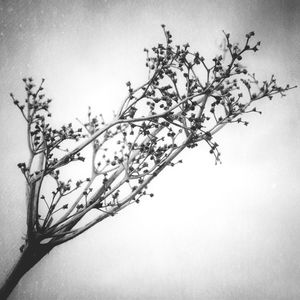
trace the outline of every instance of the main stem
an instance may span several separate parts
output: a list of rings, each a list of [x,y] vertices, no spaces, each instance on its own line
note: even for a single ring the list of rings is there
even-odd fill
[[[0,290],[0,299],[2,300],[7,299],[20,280],[24,275],[28,271],[42,259],[46,254],[50,252],[52,248],[49,247],[49,245],[34,244],[32,245],[26,245],[19,259],[13,268],[11,272],[6,280]]]

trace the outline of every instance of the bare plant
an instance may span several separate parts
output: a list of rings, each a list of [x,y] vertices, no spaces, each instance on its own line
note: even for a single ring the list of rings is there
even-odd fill
[[[21,257],[3,286],[0,293],[1,300],[7,298],[22,276],[55,247],[76,237],[106,218],[114,215],[132,203],[137,203],[144,197],[153,197],[147,190],[148,184],[165,168],[181,162],[174,159],[185,149],[195,147],[201,142],[206,143],[217,164],[221,159],[218,145],[214,140],[214,135],[226,125],[233,123],[249,125],[244,116],[250,113],[262,113],[254,106],[263,98],[271,99],[276,93],[285,96],[285,92],[293,88],[288,85],[284,87],[279,87],[273,74],[269,80],[259,83],[253,74],[249,74],[246,68],[240,63],[246,53],[257,51],[261,42],[251,43],[254,32],[247,33],[244,45],[232,44],[229,34],[224,32],[225,46],[220,56],[213,58],[212,62],[208,62],[197,52],[190,51],[190,44],[174,46],[171,33],[162,25],[166,41],[149,50],[145,48],[148,77],[145,83],[136,88],[127,81],[128,93],[111,122],[106,123],[101,115],[93,116],[89,108],[87,121],[82,123],[80,128],[74,129],[71,123],[58,129],[52,128],[49,122],[51,115],[48,110],[51,100],[46,98],[43,92],[44,78],[39,86],[35,86],[31,78],[24,78],[26,93],[26,99],[24,103],[19,102],[15,96],[11,94],[12,101],[21,112],[26,122],[29,153],[29,161],[17,164],[26,179],[27,219],[27,232],[24,245],[20,247]],[[75,182],[71,179],[63,180],[61,172],[76,161],[84,162],[91,169],[89,177]],[[85,162],[84,151],[89,147],[92,153]],[[64,149],[71,146],[73,150]]]

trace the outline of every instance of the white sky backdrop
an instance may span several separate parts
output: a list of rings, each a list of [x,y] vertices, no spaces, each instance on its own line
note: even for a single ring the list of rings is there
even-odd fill
[[[221,146],[223,164],[216,166],[205,145],[182,154],[184,163],[162,173],[149,187],[156,196],[124,210],[116,217],[107,219],[80,237],[55,249],[25,276],[10,299],[240,299],[300,299],[300,161],[299,157],[300,137],[300,107],[298,89],[288,93],[288,97],[262,102],[263,115],[249,116],[250,126],[229,126],[219,133],[216,140]],[[257,40],[262,40],[261,50],[254,55],[248,55],[244,63],[262,79],[267,79],[274,72],[282,84],[299,84],[300,40],[300,1],[292,1],[119,1],[23,1],[0,1],[0,4],[0,152],[0,281],[4,280],[5,276],[18,256],[21,237],[25,232],[25,185],[21,174],[17,169],[16,164],[27,159],[24,121],[9,100],[9,93],[14,92],[21,100],[24,95],[21,79],[25,76],[33,76],[37,81],[44,77],[47,96],[54,99],[52,110],[54,124],[74,122],[76,117],[83,118],[90,104],[95,112],[109,116],[126,94],[126,83],[129,79],[135,86],[147,79],[143,48],[151,47],[164,40],[160,24],[165,23],[173,34],[175,43],[189,43],[204,56],[213,57],[222,38],[222,30],[229,32],[236,41],[243,41],[244,33],[255,30]]]

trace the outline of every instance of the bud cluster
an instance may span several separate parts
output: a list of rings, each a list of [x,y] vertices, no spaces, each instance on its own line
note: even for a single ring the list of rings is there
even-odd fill
[[[252,105],[262,98],[271,98],[276,94],[284,96],[285,92],[295,87],[279,87],[273,74],[270,80],[259,83],[241,62],[247,52],[257,52],[260,42],[252,43],[254,32],[246,33],[246,41],[242,47],[231,42],[230,35],[224,32],[225,40],[225,51],[208,62],[196,51],[192,51],[190,44],[174,45],[172,34],[162,25],[165,37],[165,43],[160,43],[150,50],[146,49],[146,67],[148,71],[148,80],[136,89],[130,81],[126,83],[128,94],[122,103],[112,122],[106,123],[102,115],[93,116],[89,107],[87,121],[82,123],[82,128],[74,130],[71,123],[54,130],[48,121],[51,116],[48,110],[51,100],[44,97],[42,83],[36,90],[32,78],[24,79],[27,97],[23,105],[11,94],[14,103],[21,111],[28,125],[28,140],[31,156],[28,164],[22,163],[18,165],[34,193],[29,193],[29,202],[34,202],[35,212],[29,215],[34,230],[53,245],[60,244],[80,234],[107,217],[115,215],[120,210],[133,203],[139,203],[143,197],[154,197],[147,190],[148,185],[164,168],[183,162],[174,160],[186,148],[194,148],[202,141],[208,145],[209,151],[214,157],[216,163],[220,161],[219,145],[214,140],[214,135],[226,125],[233,123],[248,124],[243,115],[254,112],[261,113]],[[71,180],[64,181],[60,177],[59,168],[65,167],[75,160],[84,161],[84,157],[79,153],[90,145],[92,149],[91,176],[84,181],[80,180],[73,184]],[[39,196],[45,177],[51,177],[56,185],[51,197]],[[62,149],[62,144],[67,141],[79,142],[71,151]],[[32,170],[32,160],[39,155],[41,162],[37,170]],[[86,215],[93,210],[99,214],[93,219],[84,222]],[[57,150],[64,152],[62,156],[57,156]],[[70,194],[77,196],[70,198]]]

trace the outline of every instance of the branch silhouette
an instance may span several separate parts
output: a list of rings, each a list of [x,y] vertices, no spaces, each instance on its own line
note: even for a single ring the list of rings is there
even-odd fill
[[[29,152],[29,161],[17,164],[25,178],[27,191],[27,232],[25,242],[20,248],[21,254],[20,259],[0,291],[0,299],[6,299],[25,273],[30,269],[55,247],[76,237],[106,218],[115,215],[129,205],[140,202],[143,197],[154,197],[148,190],[148,184],[167,167],[172,167],[183,161],[175,159],[186,148],[194,148],[201,142],[205,142],[216,163],[220,162],[219,146],[215,140],[215,134],[229,124],[235,123],[248,126],[245,116],[250,113],[262,113],[255,107],[263,98],[270,99],[277,94],[284,96],[287,91],[294,88],[287,85],[283,87],[278,85],[274,76],[260,83],[241,63],[245,55],[259,50],[260,42],[252,43],[254,32],[247,33],[243,46],[232,42],[229,33],[224,33],[224,48],[222,53],[208,62],[198,52],[192,51],[188,43],[181,46],[173,44],[171,33],[162,25],[166,43],[155,46],[151,50],[145,49],[148,78],[144,84],[135,88],[130,81],[126,82],[128,93],[111,122],[106,123],[102,115],[93,115],[89,107],[86,121],[81,122],[81,127],[75,129],[71,123],[55,130],[48,121],[52,117],[49,108],[52,99],[47,99],[43,91],[44,78],[37,87],[32,78],[23,78],[27,98],[23,104],[12,94],[10,95],[14,104],[20,111],[27,125],[27,137]],[[73,182],[72,178],[64,180],[61,172],[76,162],[83,164],[90,168],[90,176]],[[87,161],[82,153],[87,149],[91,149],[91,156]],[[88,215],[91,211],[96,212],[91,219]]]

